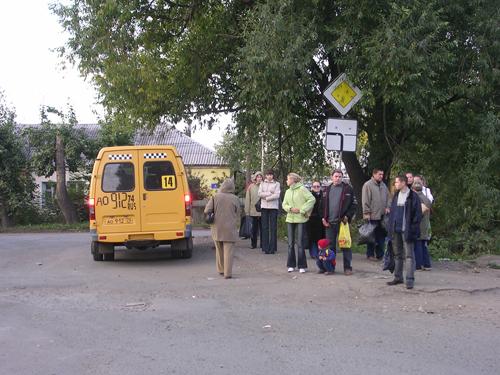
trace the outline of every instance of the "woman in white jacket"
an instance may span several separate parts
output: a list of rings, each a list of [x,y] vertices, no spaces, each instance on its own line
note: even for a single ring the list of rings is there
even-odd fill
[[[267,254],[272,254],[277,252],[277,219],[279,210],[280,188],[280,183],[274,180],[274,172],[271,170],[267,170],[264,181],[259,186],[258,194],[261,200],[261,230],[262,228],[261,239],[262,251]]]

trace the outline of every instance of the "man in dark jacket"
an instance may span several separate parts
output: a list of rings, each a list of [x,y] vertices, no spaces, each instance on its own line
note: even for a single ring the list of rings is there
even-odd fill
[[[393,242],[393,247],[395,259],[395,266],[394,279],[386,284],[391,285],[403,284],[403,268],[405,268],[406,278],[406,289],[412,289],[414,285],[414,275],[415,265],[414,244],[420,235],[420,222],[422,218],[421,203],[418,195],[407,186],[407,178],[404,174],[396,177],[394,185],[397,191],[393,198],[389,218],[389,235]]]
[[[330,241],[330,248],[336,252],[336,246],[340,223],[341,221],[345,223],[350,222],[356,211],[357,203],[352,187],[342,181],[343,174],[341,170],[337,169],[332,172],[332,184],[327,187],[324,193],[322,201],[322,210],[323,214],[322,223],[326,229],[326,236]],[[344,272],[345,275],[352,275],[352,250],[342,248]]]

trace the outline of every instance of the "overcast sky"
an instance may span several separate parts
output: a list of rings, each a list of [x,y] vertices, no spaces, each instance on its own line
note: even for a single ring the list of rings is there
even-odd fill
[[[57,17],[50,12],[49,5],[55,0],[0,0],[0,88],[4,91],[8,104],[15,109],[18,123],[36,123],[40,121],[40,106],[49,105],[65,111],[68,103],[72,105],[80,123],[95,123],[103,112],[101,107],[96,104],[97,93],[90,83],[85,81],[79,74],[77,69],[68,64],[64,70],[61,60],[53,49],[63,45],[67,37],[58,23]],[[197,141],[211,148],[216,143],[220,142],[222,130],[218,127],[210,131],[205,130],[196,132],[192,137]]]

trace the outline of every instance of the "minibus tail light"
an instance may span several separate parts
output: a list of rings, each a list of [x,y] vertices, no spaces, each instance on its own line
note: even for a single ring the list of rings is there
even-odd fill
[[[95,220],[95,202],[94,198],[89,198],[88,201],[89,219],[90,220]]]
[[[185,208],[185,216],[191,216],[191,212],[192,204],[191,195],[189,194],[185,194],[184,198]]]

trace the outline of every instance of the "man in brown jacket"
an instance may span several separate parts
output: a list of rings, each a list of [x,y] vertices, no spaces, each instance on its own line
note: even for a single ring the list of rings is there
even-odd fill
[[[233,252],[234,243],[238,240],[238,233],[237,226],[240,216],[240,202],[238,198],[234,193],[235,189],[234,181],[231,179],[226,179],[222,184],[219,191],[206,205],[204,212],[207,213],[213,210],[215,214],[215,220],[211,227],[212,235],[216,249],[216,263],[217,271],[227,279],[232,278]]]
[[[372,178],[363,185],[362,192],[362,200],[363,218],[375,224],[376,224],[375,235],[375,243],[368,243],[367,248],[366,255],[369,260],[373,260],[382,259],[384,252],[384,247],[386,232],[382,226],[383,217],[388,214],[390,210],[389,190],[383,181],[384,173],[382,170],[375,168],[372,174]]]

